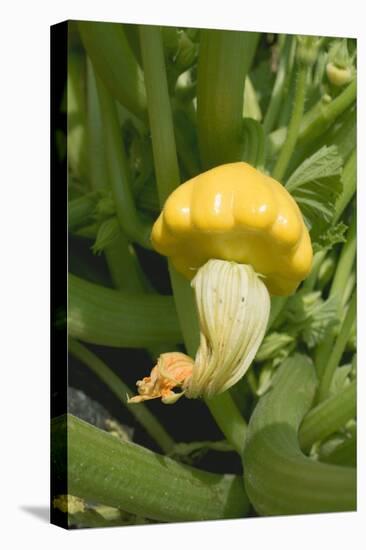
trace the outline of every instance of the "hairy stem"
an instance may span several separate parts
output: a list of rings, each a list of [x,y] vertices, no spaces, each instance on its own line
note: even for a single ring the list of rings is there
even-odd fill
[[[180,181],[171,108],[160,29],[153,26],[140,26],[140,39],[148,101],[148,110],[151,134],[156,178],[160,203],[162,205],[173,190],[179,185]]]
[[[332,285],[330,290],[329,297],[334,296],[338,298],[338,313],[340,317],[342,313],[342,301],[347,284],[354,265],[356,250],[356,216],[354,215],[348,231],[346,241],[343,246],[342,251],[337,266],[336,272],[333,278]],[[330,333],[320,344],[316,349],[315,354],[315,363],[319,379],[321,379],[328,359],[333,349],[334,338],[334,334]]]
[[[302,117],[303,116],[306,93],[306,85],[308,73],[308,68],[301,64],[298,71],[294,103],[293,109],[285,141],[272,173],[273,177],[278,180],[281,181],[285,175],[288,164],[294,151],[295,146],[298,139]]]
[[[172,296],[163,296],[152,294],[133,294],[110,289],[102,286],[91,283],[69,273],[68,286],[69,294],[68,317],[68,328],[70,336],[89,343],[114,347],[132,347],[136,348],[147,347],[165,342],[173,346],[182,341],[182,337]]]
[[[97,87],[103,121],[103,131],[105,143],[106,160],[108,171],[109,181],[114,199],[118,220],[123,231],[127,237],[147,248],[151,248],[150,239],[151,225],[141,220],[136,209],[131,189],[129,169],[120,130],[116,106],[113,99],[110,95],[100,79],[97,78]]]
[[[356,79],[354,79],[343,92],[338,95],[334,100],[327,104],[324,104],[324,102],[320,101],[317,107],[311,110],[308,115],[304,117],[301,126],[299,138],[299,147],[303,147],[307,143],[314,140],[326,131],[333,122],[355,102],[357,93]]]
[[[338,393],[330,397],[311,410],[305,417],[300,427],[299,434],[299,440],[301,448],[307,452],[315,442],[322,440],[336,431],[346,424],[346,422],[354,417],[356,413],[356,381],[354,380]]]
[[[245,78],[248,72],[258,41],[259,35],[254,33],[220,30],[206,30],[201,30],[197,85],[197,116],[199,147],[203,167],[207,169],[221,164],[241,160],[243,151],[242,134],[242,116]]]
[[[107,153],[105,147],[103,132],[103,114],[101,110],[101,106],[98,96],[96,80],[93,67],[91,62],[87,59],[87,131],[89,154],[89,179],[92,189],[96,190],[100,189],[109,190],[110,186],[109,176],[107,168]],[[112,280],[115,287],[121,290],[136,292],[143,292],[146,286],[143,274],[127,238],[125,234],[120,231],[118,236],[105,248],[105,255]]]
[[[289,82],[288,82],[292,67],[294,54],[294,47],[296,42],[291,34],[284,36],[284,43],[283,50],[281,54],[275,82],[273,86],[271,98],[266,113],[263,123],[263,128],[265,135],[269,134],[275,126],[283,99]]]
[[[116,23],[110,23],[86,21],[79,21],[78,26],[83,43],[99,77],[112,95],[116,99],[120,102],[129,110],[142,120],[146,120],[146,94],[143,75],[126,38],[122,24]]]
[[[155,453],[133,443],[120,441],[115,437],[71,415],[54,419],[52,427],[52,455],[53,469],[56,478],[67,479],[69,493],[80,498],[118,508],[130,513],[159,521],[196,521],[243,517],[248,513],[249,504],[239,476],[213,474],[180,464],[173,460]],[[65,448],[67,440],[67,461],[65,461]]]
[[[346,316],[342,324],[340,332],[336,340],[328,361],[326,363],[319,387],[318,396],[318,400],[322,401],[327,397],[332,379],[335,371],[338,366],[343,354],[351,332],[352,326],[356,316],[356,291],[354,291]]]

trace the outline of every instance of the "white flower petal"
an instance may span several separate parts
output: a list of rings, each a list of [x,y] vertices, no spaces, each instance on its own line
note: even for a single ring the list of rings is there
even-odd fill
[[[252,362],[265,334],[270,310],[270,298],[267,288],[259,276],[250,265],[245,265],[219,260],[210,260],[200,268],[192,282],[195,293],[200,325],[200,346],[197,352],[192,373],[184,387],[187,397],[204,396],[208,398],[227,390],[243,376]]]

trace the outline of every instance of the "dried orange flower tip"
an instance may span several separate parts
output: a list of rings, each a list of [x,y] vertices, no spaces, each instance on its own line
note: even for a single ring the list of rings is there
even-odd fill
[[[192,374],[194,362],[189,356],[179,352],[163,353],[159,357],[156,365],[152,370],[149,376],[144,378],[136,383],[139,395],[128,399],[127,403],[138,403],[152,399],[161,398],[164,404],[173,404],[186,392],[184,391],[177,393],[172,390],[177,387],[183,387]]]

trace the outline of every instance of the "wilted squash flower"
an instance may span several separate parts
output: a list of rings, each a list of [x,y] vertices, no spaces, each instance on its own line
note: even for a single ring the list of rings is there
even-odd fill
[[[137,383],[139,395],[128,400],[133,403],[161,397],[164,403],[173,403],[184,394],[191,399],[201,396],[209,398],[227,390],[243,376],[252,362],[265,334],[270,310],[270,294],[285,295],[292,294],[309,272],[312,264],[312,248],[308,232],[296,202],[281,184],[245,163],[239,162],[214,168],[182,184],[168,198],[152,232],[152,242],[155,249],[170,258],[175,269],[189,279],[194,290],[200,327],[200,344],[194,360],[185,354],[175,352],[162,354],[150,375]]]

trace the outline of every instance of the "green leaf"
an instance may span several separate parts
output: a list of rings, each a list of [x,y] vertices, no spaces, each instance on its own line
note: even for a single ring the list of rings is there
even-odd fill
[[[317,242],[325,230],[327,225],[332,221],[335,209],[335,202],[342,192],[343,188],[341,177],[342,171],[342,159],[338,153],[337,147],[333,146],[324,146],[300,165],[291,176],[287,182],[286,187],[298,204],[301,210],[307,225],[310,230],[311,237],[313,242]]]
[[[326,251],[331,249],[335,244],[346,242],[345,234],[348,228],[349,227],[342,222],[340,222],[335,225],[328,227],[328,229],[322,234],[318,236],[316,241],[313,243],[313,247],[314,253],[320,250]]]
[[[309,348],[312,348],[325,338],[329,331],[331,329],[339,324],[339,319],[337,313],[338,301],[335,295],[324,301],[321,297],[321,291],[306,293],[300,291],[289,299],[288,306],[285,313],[285,318],[289,327],[287,331],[300,337],[306,343]]]
[[[352,510],[356,509],[356,473],[355,469],[322,464],[304,455],[300,450],[298,432],[303,419],[311,407],[315,394],[317,381],[314,368],[308,357],[296,354],[281,365],[273,377],[271,389],[260,398],[250,418],[243,457],[245,487],[253,507],[260,516],[270,516]]]
[[[332,395],[337,393],[343,389],[347,385],[351,382],[350,377],[352,366],[352,364],[348,364],[337,368],[334,373],[330,387],[329,393]]]
[[[258,385],[255,393],[259,397],[263,395],[268,391],[271,386],[273,377],[275,372],[275,368],[272,362],[264,364],[259,374],[258,381]]]
[[[294,337],[288,334],[284,333],[272,332],[265,337],[256,355],[256,361],[263,362],[261,361],[273,360],[277,363],[280,362],[288,356],[293,348],[292,344],[294,343]]]

